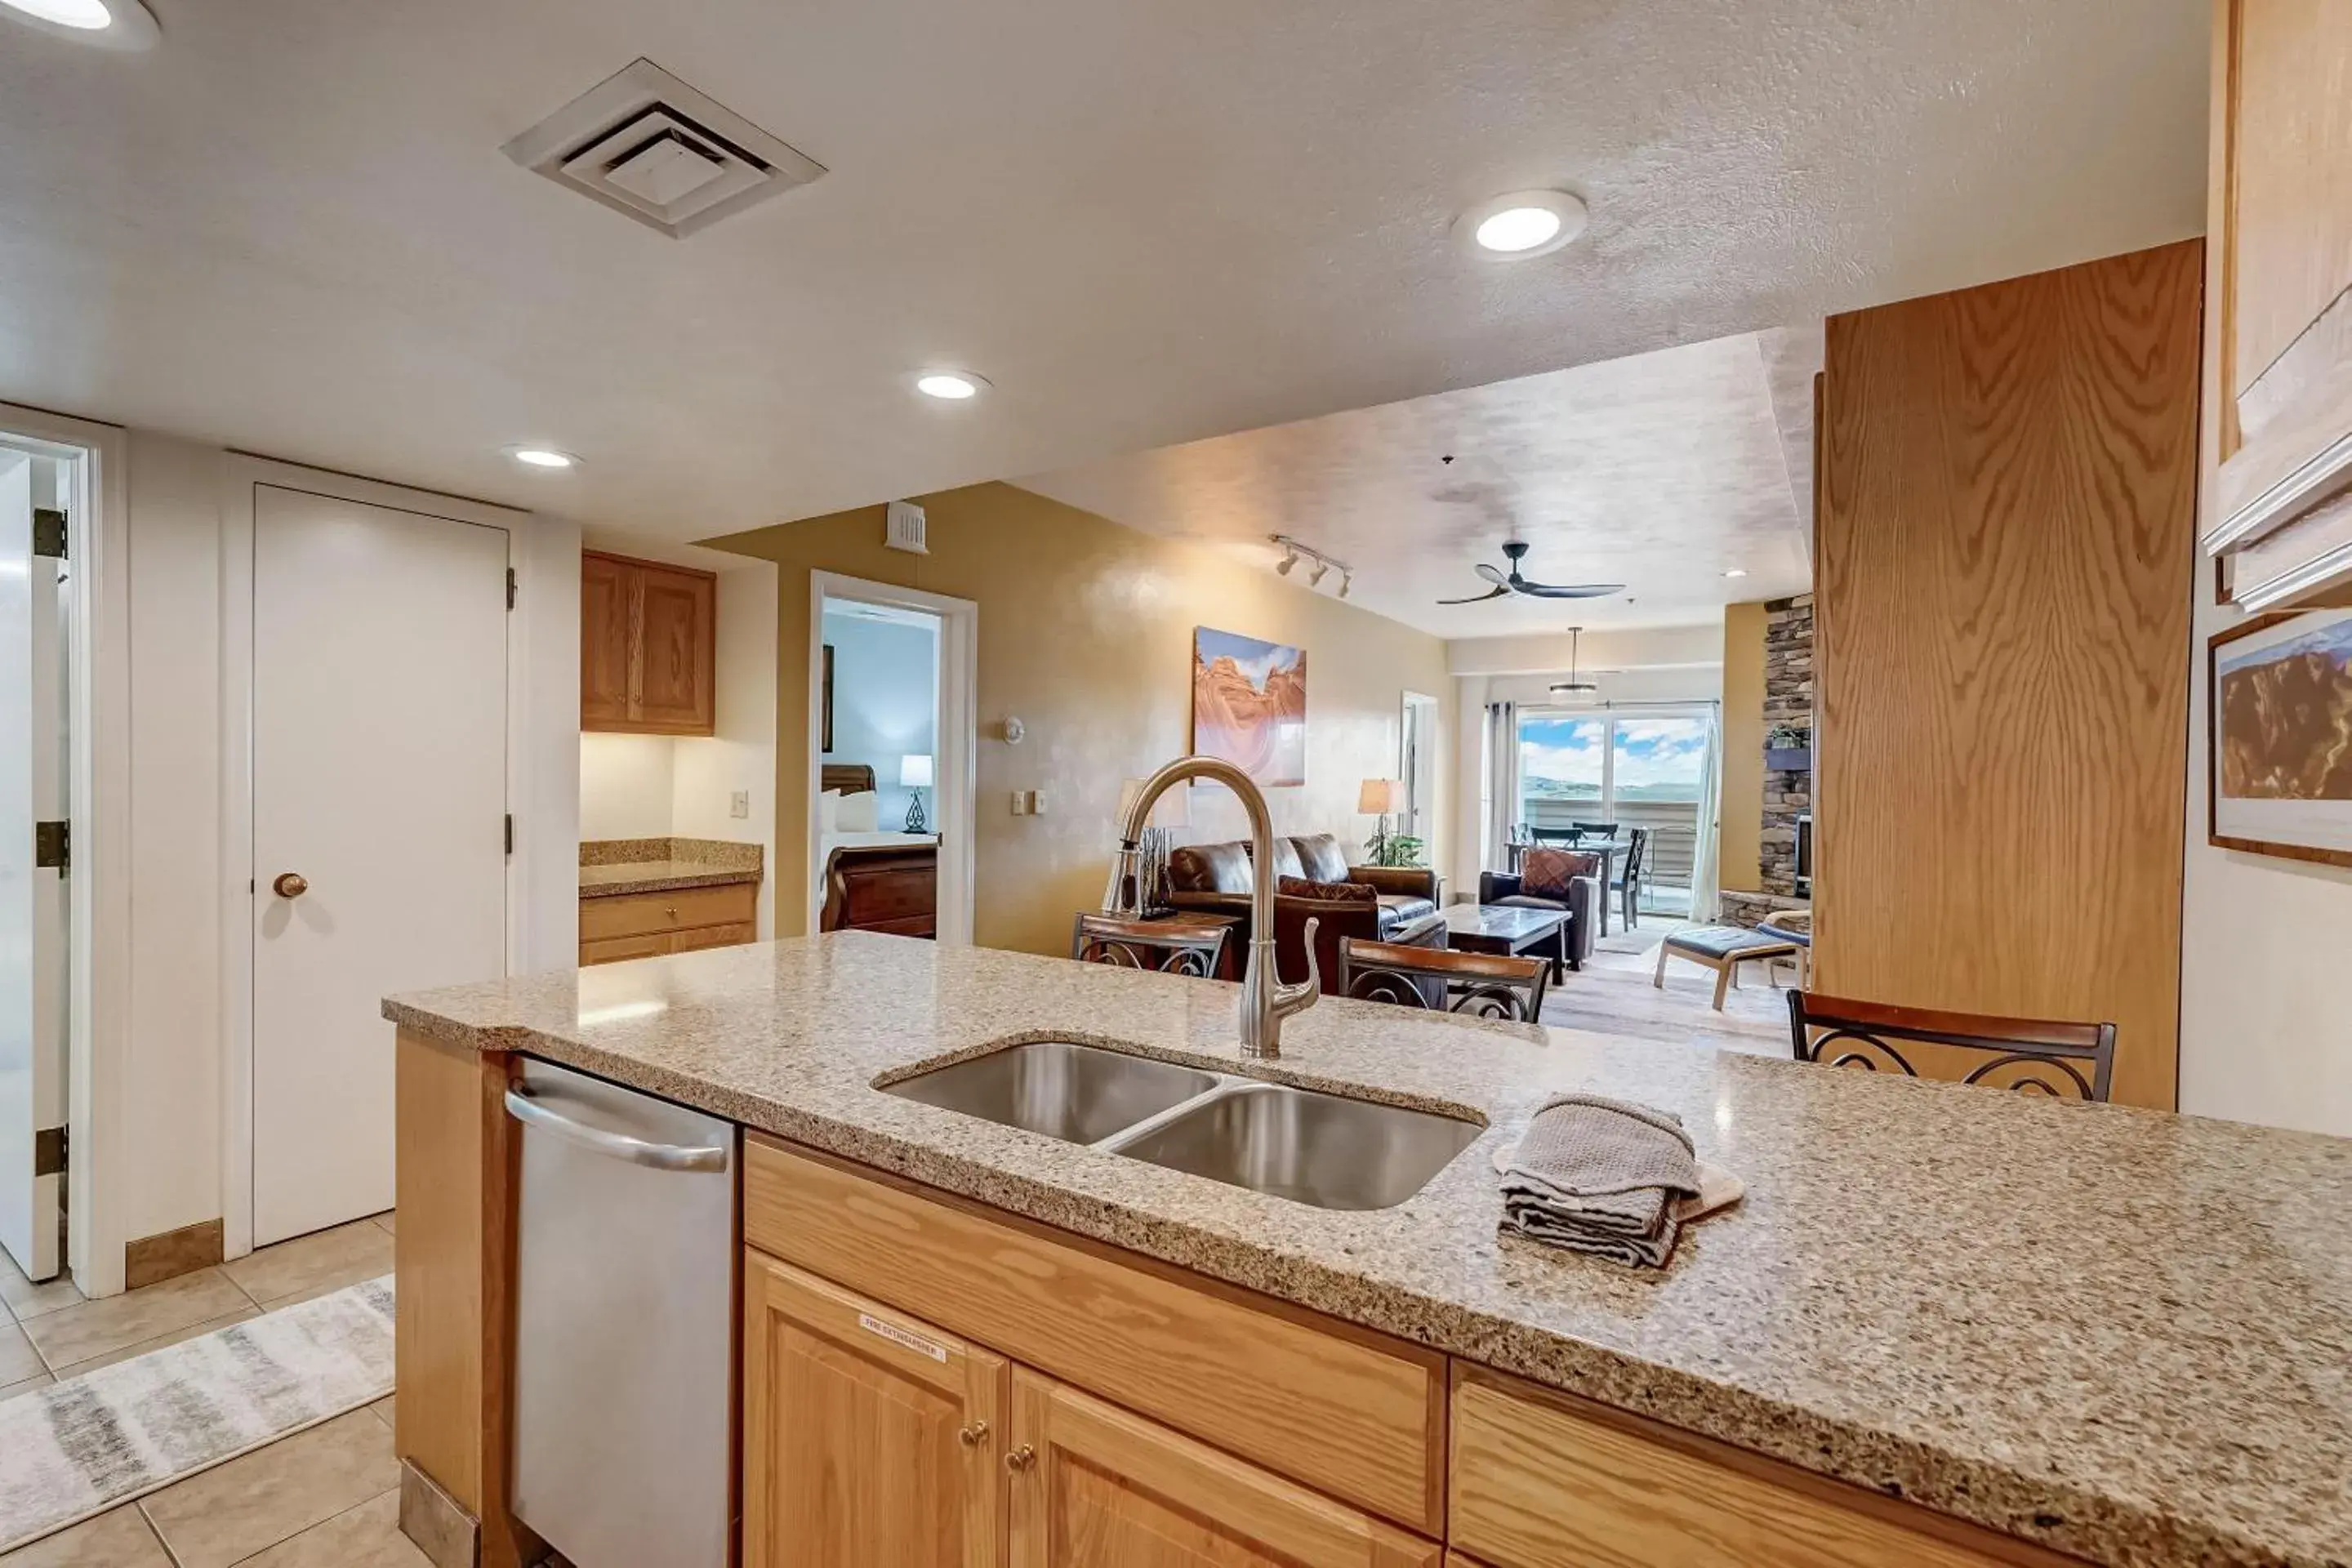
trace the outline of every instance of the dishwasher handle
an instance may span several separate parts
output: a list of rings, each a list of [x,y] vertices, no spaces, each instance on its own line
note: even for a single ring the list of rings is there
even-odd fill
[[[505,1110],[518,1121],[541,1130],[593,1152],[652,1169],[667,1171],[723,1173],[729,1168],[730,1151],[724,1145],[678,1145],[655,1142],[593,1127],[567,1117],[531,1098],[520,1088],[509,1088],[504,1094]]]

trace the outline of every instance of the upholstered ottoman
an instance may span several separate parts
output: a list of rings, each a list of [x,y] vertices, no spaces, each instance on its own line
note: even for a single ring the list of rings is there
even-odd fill
[[[1798,944],[1783,937],[1770,936],[1757,931],[1727,926],[1706,926],[1685,929],[1669,934],[1662,942],[1654,984],[1662,989],[1667,957],[1675,955],[1713,969],[1717,975],[1712,1003],[1713,1009],[1721,1012],[1727,985],[1734,983],[1737,965],[1744,961],[1790,958],[1801,952]]]

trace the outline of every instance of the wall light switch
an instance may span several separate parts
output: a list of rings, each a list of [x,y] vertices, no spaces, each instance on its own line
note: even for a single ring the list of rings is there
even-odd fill
[[[1045,815],[1046,811],[1046,797],[1044,792],[1032,791],[1029,796],[1029,808],[1032,815]]]
[[[1017,790],[1011,792],[1011,814],[1017,816],[1026,815],[1028,810],[1027,802],[1028,797],[1026,792]]]
[[[746,790],[733,791],[730,797],[730,814],[732,818],[746,819],[750,815],[750,792]]]

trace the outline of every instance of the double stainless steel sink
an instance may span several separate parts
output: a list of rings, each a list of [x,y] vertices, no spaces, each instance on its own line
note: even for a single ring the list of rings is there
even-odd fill
[[[1329,1210],[1366,1210],[1391,1207],[1412,1197],[1485,1130],[1469,1121],[1178,1065],[1068,1041],[1048,1040],[1019,1044],[887,1085],[884,1092]]]

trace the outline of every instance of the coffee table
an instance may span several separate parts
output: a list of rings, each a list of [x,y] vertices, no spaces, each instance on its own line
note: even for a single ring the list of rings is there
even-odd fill
[[[1554,979],[1563,979],[1561,927],[1568,918],[1567,911],[1498,905],[1456,904],[1443,910],[1448,947],[1455,951],[1517,956],[1542,948],[1539,955],[1551,960]]]

